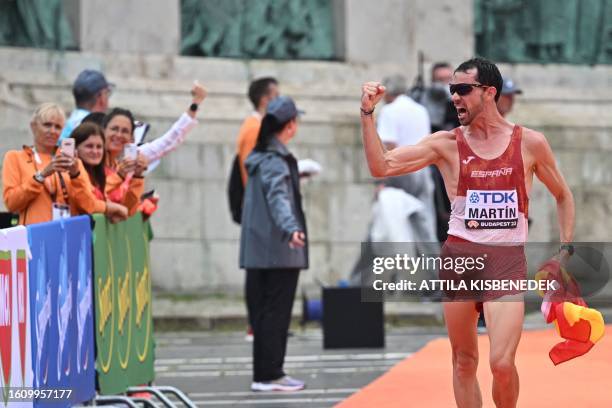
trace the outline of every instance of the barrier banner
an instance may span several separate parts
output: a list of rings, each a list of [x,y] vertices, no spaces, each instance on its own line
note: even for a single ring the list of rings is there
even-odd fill
[[[19,226],[0,230],[0,389],[0,407],[31,407],[33,403],[25,398],[21,399],[21,393],[32,386],[32,363],[30,329],[30,312],[28,283],[28,267],[27,260],[28,248],[27,231],[25,227]]]
[[[91,221],[88,216],[80,216],[53,222],[36,224],[27,227],[30,247],[32,257],[30,261],[30,285],[33,367],[34,373],[33,385],[35,389],[54,390],[53,394],[34,400],[35,406],[64,406],[68,407],[95,398],[94,338],[92,296]]]
[[[142,215],[138,214],[125,221],[117,224],[110,224],[105,217],[94,215],[95,224],[94,233],[94,285],[97,356],[97,369],[99,390],[101,394],[113,394],[125,392],[128,387],[145,384],[154,380],[153,332],[151,306],[151,281],[149,265],[149,225],[142,220]]]

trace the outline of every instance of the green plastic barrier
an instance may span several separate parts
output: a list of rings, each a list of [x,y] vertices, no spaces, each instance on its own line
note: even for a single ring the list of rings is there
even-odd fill
[[[154,379],[154,347],[151,305],[151,279],[149,265],[149,251],[150,229],[139,214],[122,223],[111,224],[102,216],[94,215],[95,225],[93,234],[94,248],[94,296],[97,357],[96,364],[100,394],[113,394],[125,392],[128,387],[148,383]]]

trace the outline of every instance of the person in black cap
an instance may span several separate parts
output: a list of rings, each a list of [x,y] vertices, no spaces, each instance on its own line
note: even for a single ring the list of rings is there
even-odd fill
[[[67,120],[63,129],[58,144],[63,138],[68,138],[73,131],[90,112],[106,112],[109,105],[109,98],[115,85],[108,82],[103,74],[96,70],[86,69],[79,74],[74,82],[72,91],[75,101],[76,108]]]
[[[306,221],[302,207],[297,162],[286,146],[297,132],[297,117],[300,113],[291,98],[282,95],[269,103],[260,129],[255,147],[245,162],[248,176],[242,215],[240,250],[240,267],[247,270],[246,295],[254,337],[253,346],[253,381],[251,387],[252,391],[296,391],[305,388],[305,383],[285,375],[283,369],[292,310],[300,269],[308,269],[308,245],[306,237]]]
[[[512,110],[514,102],[514,96],[518,94],[522,94],[522,91],[511,78],[504,78],[502,88],[501,95],[497,103],[497,107],[500,114],[504,117]]]

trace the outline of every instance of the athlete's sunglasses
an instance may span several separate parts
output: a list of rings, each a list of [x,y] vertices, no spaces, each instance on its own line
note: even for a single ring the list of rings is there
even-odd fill
[[[481,88],[486,88],[490,86],[480,84],[478,83],[459,83],[457,84],[450,84],[449,87],[451,96],[452,95],[456,93],[460,96],[464,96],[469,94],[472,90],[474,87]]]

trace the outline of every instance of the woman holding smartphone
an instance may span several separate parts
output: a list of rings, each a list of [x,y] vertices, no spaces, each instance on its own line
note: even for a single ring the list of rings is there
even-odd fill
[[[106,141],[106,162],[107,168],[106,177],[106,194],[114,201],[122,200],[130,209],[130,216],[135,211],[133,205],[139,203],[144,187],[143,177],[148,164],[168,154],[183,142],[187,134],[197,123],[196,117],[197,111],[207,94],[205,88],[196,81],[191,89],[192,101],[190,106],[164,135],[149,142],[136,147],[133,145],[135,124],[134,117],[128,109],[115,108],[105,117],[103,124]]]
[[[124,204],[129,210],[129,216],[135,214],[140,203],[140,198],[144,191],[144,174],[146,170],[148,161],[143,155],[139,154],[132,142],[134,126],[134,119],[132,113],[128,110],[120,108],[114,108],[103,120],[105,143],[105,194],[110,200]]]
[[[57,143],[65,121],[65,115],[61,107],[52,103],[44,103],[35,110],[30,125],[34,140],[33,146],[24,146],[22,150],[14,150],[6,153],[2,168],[4,204],[9,211],[19,214],[19,223],[25,225],[49,221],[85,213],[104,213],[110,217],[117,217],[121,212],[121,208],[113,203],[108,204],[96,198],[92,192],[92,187],[82,163],[72,151],[57,149]]]
[[[298,111],[290,98],[282,96],[270,102],[262,122],[255,148],[245,161],[248,177],[242,215],[240,251],[240,267],[247,270],[246,297],[254,333],[253,350],[253,381],[251,387],[252,391],[296,391],[305,388],[305,383],[290,377],[283,371],[291,313],[300,269],[308,268],[308,246],[306,238],[306,221],[302,208],[297,161],[285,146],[296,134]]]

